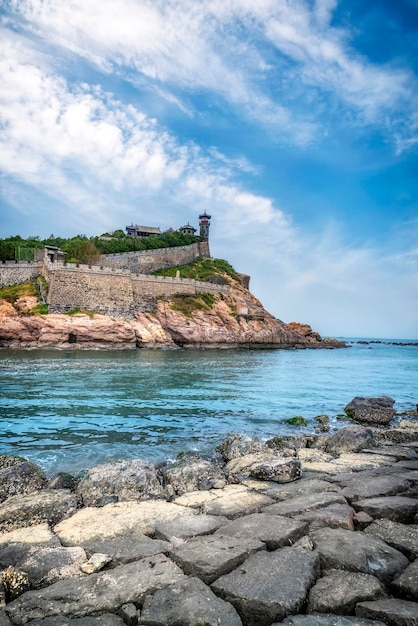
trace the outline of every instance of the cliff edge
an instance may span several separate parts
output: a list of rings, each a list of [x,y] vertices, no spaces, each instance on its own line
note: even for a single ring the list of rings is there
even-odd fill
[[[228,294],[197,294],[193,296],[180,295],[158,299],[154,312],[136,312],[132,321],[93,313],[33,315],[29,313],[31,303],[24,298],[18,299],[13,305],[4,300],[0,300],[0,348],[56,348],[113,349],[158,348],[170,349],[181,348],[219,349],[232,348],[254,349],[295,348],[330,348],[345,347],[344,343],[334,339],[324,339],[307,325],[295,323],[286,324],[273,317],[245,287],[235,283]]]

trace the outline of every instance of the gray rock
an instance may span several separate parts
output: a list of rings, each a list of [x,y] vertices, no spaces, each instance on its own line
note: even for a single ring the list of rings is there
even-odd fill
[[[164,625],[203,626],[242,626],[242,622],[235,609],[232,605],[219,598],[198,578],[188,578],[157,592],[152,596],[146,597],[138,624],[142,625],[157,624]]]
[[[70,474],[63,472],[59,472],[52,477],[49,481],[47,485],[48,489],[69,489],[73,491],[75,490],[79,481],[75,477]]]
[[[112,537],[102,538],[99,537],[86,540],[81,542],[82,547],[91,555],[95,553],[100,553],[108,555],[115,564],[124,564],[159,554],[168,552],[170,548],[170,544],[166,541],[154,540],[133,529]]]
[[[273,497],[278,500],[285,500],[296,496],[309,495],[316,493],[332,492],[336,493],[341,491],[340,486],[318,478],[307,478],[303,475],[300,480],[280,485],[276,484]],[[248,484],[245,480],[243,484]]]
[[[5,609],[0,608],[0,626],[12,626],[12,624],[9,619],[7,615],[4,610]]]
[[[339,616],[331,614],[311,614],[309,615],[297,615],[288,617],[280,624],[274,624],[271,626],[280,626],[283,624],[290,626],[386,626],[383,622],[376,620],[371,620],[363,618],[350,616]]]
[[[374,619],[380,619],[388,626],[418,626],[418,605],[417,603],[396,599],[382,599],[373,601],[359,603],[356,607],[356,614],[359,616]]]
[[[333,435],[331,436],[326,445],[326,452],[336,455],[349,452],[357,452],[365,448],[372,446],[374,442],[373,435],[373,431],[369,428],[357,425],[351,425],[343,428]]]
[[[415,514],[418,512],[418,499],[410,498],[403,496],[388,496],[386,497],[379,497],[359,500],[351,503],[356,510],[362,510],[374,518],[383,518],[402,523],[413,523]]]
[[[305,522],[309,525],[310,530],[323,527],[338,528],[344,528],[348,530],[354,530],[354,519],[355,511],[347,504],[334,503],[330,505],[312,510],[296,516],[295,519]]]
[[[311,511],[333,504],[347,504],[346,499],[337,493],[329,492],[324,493],[316,493],[298,496],[289,499],[285,501],[279,502],[265,508],[263,512],[270,515],[282,515],[291,517],[303,514],[307,510]]]
[[[418,531],[417,527],[409,526],[385,519],[379,519],[374,521],[365,529],[365,533],[374,535],[396,549],[402,552],[409,558],[413,559],[418,558]]]
[[[281,458],[268,459],[252,464],[250,468],[250,476],[259,479],[281,483],[286,483],[294,481],[301,477],[302,474],[301,463],[298,457],[285,457]]]
[[[37,619],[30,622],[30,626],[125,626],[126,622],[124,622],[122,618],[110,613],[102,613],[101,615],[94,617],[69,618],[63,617],[48,617],[44,619]]]
[[[229,574],[222,576],[212,584],[212,589],[219,595],[234,605],[246,626],[265,626],[276,620],[282,620],[286,615],[299,612],[304,604],[310,588],[318,575],[319,567],[319,561],[317,553],[297,548],[290,548],[286,547],[273,552],[265,552],[256,554],[247,559],[245,563]]]
[[[231,571],[237,567],[258,550],[265,550],[265,544],[257,539],[252,539],[221,536],[206,536],[192,539],[172,549],[171,557],[182,569],[187,575],[196,576],[208,584],[212,582],[218,577]]]
[[[49,585],[59,580],[68,578],[81,574],[80,565],[87,560],[86,553],[81,547],[67,548],[61,547],[35,547],[30,550],[26,556],[15,564],[20,569],[27,573],[31,588],[35,589]]]
[[[404,476],[400,475],[373,475],[365,476],[361,474],[348,481],[348,485],[343,488],[342,493],[348,500],[357,500],[367,498],[371,498],[379,496],[390,496],[397,495],[408,490],[411,485],[411,481]]]
[[[0,472],[0,503],[8,498],[13,496],[31,493],[43,488],[48,482],[46,476],[39,466],[29,461],[15,457],[9,457],[1,455]]]
[[[18,567],[26,559],[28,554],[35,550],[48,547],[50,548],[57,547],[61,547],[60,541],[52,532],[46,523],[40,525],[22,528],[6,533],[0,534],[0,569],[4,569],[10,565]]]
[[[67,617],[81,617],[104,612],[115,612],[124,604],[130,603],[141,604],[147,595],[176,582],[185,576],[178,567],[164,556],[156,556],[125,565],[121,565],[113,569],[80,578],[76,577],[63,581],[59,581],[44,589],[36,591],[29,591],[7,605],[6,610],[13,624],[21,625],[31,620],[54,616]]]
[[[180,508],[189,507],[193,509],[199,508],[205,514],[212,515],[225,516],[229,518],[233,518],[248,514],[259,510],[263,507],[274,503],[274,500],[266,495],[251,490],[240,484],[231,484],[222,489],[206,491],[198,491],[185,494],[176,498],[174,502]]]
[[[76,511],[78,504],[78,497],[74,494],[67,490],[44,490],[25,495],[21,495],[12,497],[0,504],[0,531],[2,532],[24,527],[35,525],[46,522],[52,526],[62,519],[71,515]]]
[[[215,536],[218,535],[257,539],[265,543],[268,550],[275,550],[279,548],[292,545],[302,537],[307,531],[307,524],[299,521],[291,520],[287,517],[268,515],[264,513],[255,513],[237,519],[228,523],[215,532]]]
[[[392,582],[392,588],[396,594],[408,600],[418,602],[418,558],[413,563],[406,568],[401,575]]]
[[[226,484],[226,479],[221,466],[215,462],[204,459],[188,459],[184,461],[178,462],[163,469],[162,471],[164,483],[170,485],[173,489],[175,494],[180,495],[185,493],[203,489],[209,489],[215,487],[213,485]]]
[[[229,437],[216,448],[216,451],[220,453],[223,459],[227,462],[245,455],[265,451],[266,445],[260,440],[254,439],[236,434]]]
[[[311,532],[311,537],[320,556],[322,570],[339,569],[375,575],[383,583],[389,583],[394,576],[399,575],[407,566],[409,562],[405,556],[378,538],[360,531],[353,532],[343,529],[334,529],[325,528]]]
[[[127,460],[105,463],[92,468],[80,482],[77,488],[77,493],[81,496],[85,506],[96,506],[104,498],[115,495],[119,501],[146,500],[163,497],[164,491],[159,481],[155,465],[149,462],[137,459]]]
[[[344,615],[349,615],[353,613],[358,602],[377,599],[386,595],[384,588],[380,581],[372,575],[367,574],[333,570],[325,576],[317,581],[310,591],[309,595],[307,613],[332,613]]]
[[[293,436],[278,436],[266,441],[266,446],[281,453],[281,454],[288,453],[293,456],[296,455],[299,450],[305,448],[319,438],[315,435],[308,436],[304,435],[295,435]]]
[[[227,519],[221,516],[214,516],[203,514],[199,515],[184,516],[172,520],[160,521],[157,520],[156,528],[154,536],[165,541],[172,541],[173,537],[181,539],[187,539],[196,536],[212,534],[226,523]]]
[[[363,423],[382,426],[390,423],[397,411],[393,407],[395,400],[387,396],[375,397],[361,397],[357,396],[344,408],[345,413],[351,418],[358,422]]]
[[[138,612],[135,605],[133,603],[124,604],[119,610],[118,614],[128,626],[136,626],[138,623]]]

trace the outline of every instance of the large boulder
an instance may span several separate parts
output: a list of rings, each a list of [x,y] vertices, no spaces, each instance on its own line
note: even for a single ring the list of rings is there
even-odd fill
[[[176,495],[181,495],[185,493],[200,490],[215,488],[223,488],[226,484],[225,476],[219,464],[206,459],[193,458],[180,461],[166,467],[162,471],[164,483],[171,486]]]
[[[173,584],[185,577],[180,569],[164,556],[158,555],[148,558],[84,577],[73,577],[67,580],[61,580],[41,590],[28,591],[6,606],[6,610],[13,624],[22,625],[32,620],[55,616],[59,616],[63,620],[59,623],[65,623],[64,617],[81,617],[91,615],[96,615],[101,612],[115,612],[126,603],[142,604],[146,595],[166,586]]]
[[[241,436],[243,435],[235,434],[229,437],[216,448],[226,462],[240,457],[246,455],[265,451],[266,445],[260,440]]]
[[[373,397],[367,397],[357,396],[345,406],[344,411],[349,417],[358,422],[372,425],[383,426],[389,424],[397,412],[393,407],[395,400],[387,396]]]
[[[173,585],[157,591],[154,595],[146,597],[138,624],[184,624],[188,626],[201,626],[204,622],[206,626],[242,626],[242,622],[233,606],[219,598],[198,578],[186,578]]]
[[[332,436],[331,436],[326,445],[326,451],[331,454],[338,455],[342,453],[355,452],[373,446],[374,442],[373,437],[373,431],[369,428],[358,425],[350,425],[341,429]]]
[[[319,561],[317,553],[298,548],[285,547],[273,552],[260,552],[248,558],[243,565],[232,572],[217,579],[212,585],[212,589],[225,600],[233,604],[247,626],[266,626],[276,620],[281,620],[286,616],[300,611],[319,572]]]
[[[236,458],[230,460],[227,464],[225,470],[227,475],[239,481],[250,476],[258,479],[280,483],[284,483],[291,482],[300,478],[302,474],[301,463],[300,459],[294,456],[279,458],[271,449],[266,449],[262,452],[249,454]]]
[[[364,601],[373,600],[386,595],[385,590],[382,584],[375,576],[363,573],[332,570],[325,576],[319,579],[310,591],[308,605],[307,609],[308,613],[318,612],[321,613],[345,614],[349,615],[353,613],[358,602]]]
[[[311,535],[314,545],[320,556],[322,570],[339,569],[373,575],[385,584],[390,582],[394,576],[399,576],[409,563],[408,559],[401,553],[378,538],[360,531],[354,532],[339,528],[335,529],[323,528],[313,532]]]
[[[104,463],[90,469],[77,487],[77,492],[82,498],[84,506],[99,506],[107,501],[110,497],[118,501],[124,501],[135,500],[139,501],[162,498],[165,493],[159,479],[154,463],[137,459],[127,460]]]
[[[43,488],[48,483],[47,478],[39,466],[22,458],[4,455],[0,455],[0,503],[9,497],[24,494],[30,493]]]
[[[0,532],[9,531],[23,527],[39,525],[46,522],[52,526],[61,520],[72,515],[77,510],[78,504],[78,497],[68,490],[49,490],[45,489],[32,493],[23,495],[19,495],[9,498],[0,505]]]

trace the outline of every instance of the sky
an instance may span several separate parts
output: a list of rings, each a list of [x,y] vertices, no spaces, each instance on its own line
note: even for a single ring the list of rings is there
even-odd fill
[[[0,0],[0,237],[99,235],[133,223],[167,229],[190,223],[197,227],[199,214],[205,210],[212,215],[210,237],[211,255],[228,260],[238,271],[251,275],[250,289],[279,320],[306,322],[324,336],[369,337],[418,339],[418,0],[177,0]]]

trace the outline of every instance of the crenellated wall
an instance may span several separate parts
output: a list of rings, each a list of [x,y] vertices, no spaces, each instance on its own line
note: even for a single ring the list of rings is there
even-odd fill
[[[209,242],[200,242],[184,246],[132,252],[102,255],[100,259],[100,264],[106,266],[130,271],[135,274],[149,274],[160,269],[165,269],[171,267],[186,265],[201,257],[210,257]]]
[[[141,275],[141,276],[119,270],[111,270],[107,268],[82,266],[78,267],[50,265],[48,270],[49,282],[48,304],[50,313],[61,313],[75,308],[86,309],[117,317],[132,318],[135,311],[149,311],[155,309],[157,297],[169,297],[175,294],[195,294],[204,292],[229,294],[229,287],[215,284],[187,279]]]
[[[7,261],[3,262],[0,262],[0,288],[25,282],[33,279],[40,275],[41,271],[41,265],[37,262],[24,262]]]

